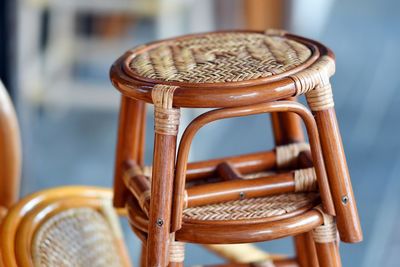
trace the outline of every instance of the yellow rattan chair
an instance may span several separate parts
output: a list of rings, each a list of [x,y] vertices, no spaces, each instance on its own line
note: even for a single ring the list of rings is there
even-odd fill
[[[0,229],[0,254],[5,267],[28,267],[66,266],[77,267],[82,266],[127,267],[131,266],[127,251],[124,243],[118,219],[117,211],[111,206],[112,192],[106,189],[91,187],[64,187],[49,189],[36,193],[24,198],[11,208],[3,220]]]

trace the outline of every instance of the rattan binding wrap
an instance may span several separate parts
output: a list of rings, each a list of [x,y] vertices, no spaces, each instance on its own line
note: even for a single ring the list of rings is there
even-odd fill
[[[176,241],[175,239],[175,235],[173,234],[170,235],[169,248],[169,261],[172,262],[177,263],[182,262],[184,261],[185,253],[185,244],[184,242]]]
[[[311,50],[303,44],[282,36],[257,33],[229,32],[200,35],[182,39],[177,39],[162,43],[135,55],[130,63],[130,70],[137,76],[157,81],[168,81],[198,83],[219,83],[251,80],[268,77],[286,72],[306,62],[312,54]]]
[[[188,208],[183,211],[183,218],[186,220],[208,220],[212,221],[231,220],[261,219],[286,214],[304,208],[309,207],[311,208],[318,198],[318,194],[314,193],[291,193],[289,194],[284,194],[265,197],[252,198],[241,200],[231,201],[223,203],[213,204]]]
[[[115,242],[115,237],[109,224],[102,214],[92,209],[86,208],[75,208],[66,210],[55,215],[45,222],[36,232],[32,244],[32,255],[35,267],[52,267],[56,266],[75,267],[84,267],[88,266],[99,267],[122,267],[123,265],[120,260],[118,249]]]
[[[310,150],[310,148],[309,144],[305,143],[292,143],[294,144],[290,144],[276,147],[276,162],[278,169],[282,169],[290,167],[294,165],[295,165],[297,158],[301,152]]]
[[[155,85],[152,91],[152,99],[155,107],[154,114],[154,126],[155,132],[160,134],[171,135],[177,135],[178,131],[179,122],[180,116],[180,110],[176,108],[173,108],[173,96],[174,92],[177,88],[176,86],[160,85]]]
[[[331,57],[327,56],[323,56],[316,62],[308,68],[293,75],[290,77],[294,80],[297,92],[295,93],[298,95],[305,94],[309,106],[312,111],[317,111],[327,109],[333,107],[334,103],[331,85],[329,79],[333,75],[335,71],[335,62]]]
[[[313,230],[313,238],[316,243],[324,243],[337,242],[337,229],[336,222],[334,217],[325,213],[320,206],[314,208],[317,210],[322,214],[323,218],[323,225],[319,226]]]

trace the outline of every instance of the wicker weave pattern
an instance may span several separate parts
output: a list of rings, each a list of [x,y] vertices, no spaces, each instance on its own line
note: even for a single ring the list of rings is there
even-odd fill
[[[88,208],[76,208],[67,210],[56,215],[44,223],[35,235],[32,246],[33,258],[36,267],[52,267],[56,266],[75,267],[84,267],[88,266],[103,267],[118,267],[123,266],[120,261],[118,251],[115,245],[115,240],[110,228],[106,220],[100,213]]]
[[[256,33],[236,33],[225,33],[211,34],[163,43],[149,50],[135,56],[130,63],[130,68],[136,75],[155,80],[200,83],[213,83],[232,82],[250,80],[267,77],[282,73],[292,69],[304,63],[312,54],[311,50],[301,43],[279,36],[272,36]]]
[[[294,193],[290,194],[285,194],[266,197],[246,199],[195,207],[185,209],[183,213],[183,218],[189,220],[239,220],[264,218],[286,214],[311,205],[317,200],[319,194],[311,193],[306,194],[302,193]]]

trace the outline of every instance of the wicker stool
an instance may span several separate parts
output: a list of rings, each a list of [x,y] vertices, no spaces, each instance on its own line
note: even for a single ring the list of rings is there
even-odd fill
[[[347,242],[359,242],[363,238],[334,109],[334,105],[329,78],[335,71],[334,57],[330,50],[317,42],[280,31],[255,32],[251,31],[229,31],[185,36],[144,45],[127,52],[112,65],[111,74],[112,83],[122,94],[115,171],[114,204],[117,208],[127,206],[131,227],[147,246],[147,266],[182,266],[184,256],[183,243],[188,242],[206,244],[227,244],[259,242],[289,236],[297,236],[298,263],[303,266],[315,266],[317,257],[320,266],[341,266],[336,241],[336,220],[341,240]],[[270,151],[188,164],[188,156],[192,139],[203,125],[221,119],[251,115],[272,112],[275,141],[278,147]],[[145,107],[146,103],[154,104],[155,129],[153,162],[151,174],[143,165]],[[179,124],[180,108],[220,108],[205,113],[193,120],[185,130],[177,152],[177,136]],[[300,143],[303,139],[298,117],[305,123],[311,149]],[[311,112],[292,98],[304,94]],[[269,264],[284,266],[291,263],[277,261]]]

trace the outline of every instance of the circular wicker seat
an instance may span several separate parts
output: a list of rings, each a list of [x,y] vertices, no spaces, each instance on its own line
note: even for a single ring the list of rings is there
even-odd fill
[[[154,87],[158,85],[176,86],[173,103],[178,107],[211,107],[234,106],[257,103],[278,98],[290,97],[296,94],[296,90],[292,76],[305,70],[323,56],[330,54],[329,50],[318,43],[304,38],[282,32],[272,31],[263,32],[249,31],[227,31],[184,36],[151,43],[130,50],[115,62],[111,69],[111,79],[114,85],[126,96],[152,103],[151,93]]]
[[[312,50],[300,42],[279,36],[273,36],[257,33],[228,32],[224,33],[205,34],[183,39],[175,39],[150,45],[144,49],[133,50],[133,56],[127,61],[128,67],[126,72],[138,79],[159,83],[165,81],[188,83],[227,83],[259,79],[285,73],[306,62],[312,54]]]

